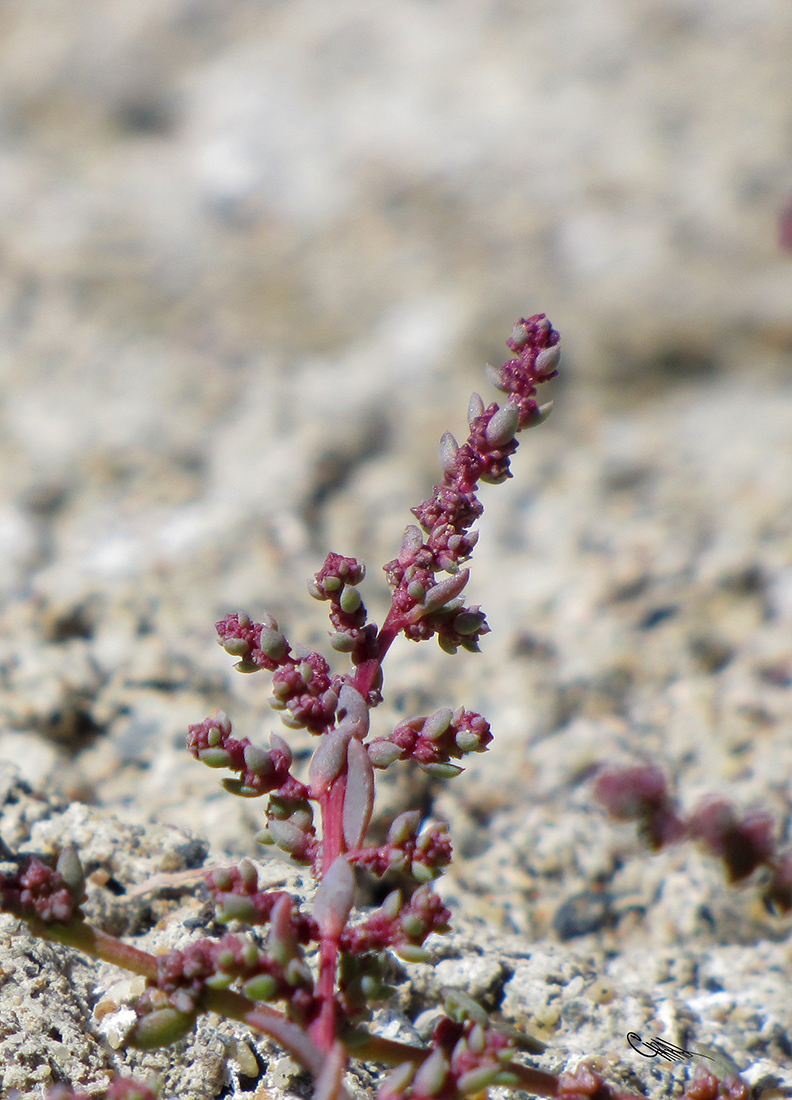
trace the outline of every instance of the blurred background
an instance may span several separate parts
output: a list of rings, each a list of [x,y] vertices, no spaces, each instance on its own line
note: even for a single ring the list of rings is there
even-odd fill
[[[123,482],[123,500],[112,509],[113,540],[92,512],[78,564],[107,575],[138,570],[154,542],[166,553],[201,537],[178,510],[207,478],[220,478],[217,433],[229,433],[224,458],[250,470],[233,491],[275,507],[309,473],[280,469],[277,442],[318,424],[328,451],[381,450],[389,446],[383,424],[408,435],[424,415],[416,406],[466,395],[517,315],[545,310],[563,334],[567,377],[577,393],[616,384],[620,398],[731,370],[759,385],[768,376],[787,377],[792,349],[792,257],[779,244],[779,218],[792,190],[792,12],[784,0],[415,0],[377,7],[358,0],[164,0],[160,3],[4,0],[0,7],[0,272],[3,483],[0,547],[5,589],[18,584],[42,553],[37,523],[88,495],[109,504],[110,483]],[[146,512],[145,528],[123,537],[134,510]],[[257,403],[257,429],[242,423]]]

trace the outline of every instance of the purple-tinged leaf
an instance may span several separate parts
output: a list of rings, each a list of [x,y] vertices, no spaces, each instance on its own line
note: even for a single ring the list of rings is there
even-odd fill
[[[340,690],[338,698],[338,710],[342,719],[342,725],[346,728],[350,728],[355,736],[361,739],[369,732],[369,709],[365,699],[356,689],[349,684],[344,684]]]
[[[423,536],[421,530],[416,526],[411,524],[405,530],[398,559],[402,564],[407,565],[415,554],[420,550],[423,545]]]
[[[269,839],[278,847],[296,859],[302,859],[306,857],[309,838],[304,830],[290,821],[283,821],[273,818],[268,821],[266,832]]]
[[[439,452],[440,464],[444,472],[452,473],[454,469],[459,446],[452,433],[446,431],[441,438]]]
[[[313,796],[317,797],[324,793],[335,779],[340,775],[346,763],[347,747],[352,735],[349,730],[339,727],[324,735],[311,760],[309,767],[309,779]]]
[[[383,769],[388,767],[401,757],[403,752],[401,747],[384,739],[378,739],[368,744],[367,749],[369,756],[374,767]]]
[[[403,1097],[415,1074],[415,1065],[411,1062],[405,1062],[392,1071],[380,1084],[377,1094],[377,1100],[392,1100]]]
[[[438,1048],[424,1062],[417,1071],[413,1084],[413,1091],[422,1096],[431,1097],[440,1093],[447,1078],[450,1066],[442,1050]]]
[[[345,928],[354,901],[355,879],[349,863],[344,856],[338,856],[332,864],[322,880],[314,900],[314,915],[324,936],[337,938]]]
[[[408,840],[415,837],[420,827],[421,819],[421,811],[404,811],[395,818],[391,824],[387,837],[388,844],[397,847],[403,844]]]
[[[494,387],[503,392],[509,392],[508,380],[503,377],[502,368],[497,368],[487,362],[485,365],[485,372],[488,378]]]
[[[277,733],[273,732],[270,736],[270,742],[271,750],[280,754],[285,758],[287,767],[290,767],[293,759],[292,751],[287,741]]]
[[[485,437],[488,444],[492,447],[502,447],[511,442],[518,428],[519,420],[519,409],[512,401],[508,401],[492,416],[485,430]]]
[[[448,729],[454,716],[454,712],[451,708],[447,707],[438,710],[428,717],[424,723],[421,733],[423,737],[432,742],[439,740]]]
[[[350,848],[358,848],[362,842],[371,819],[374,802],[374,770],[367,750],[359,740],[354,738],[349,742],[347,760],[347,781],[344,799],[342,824],[345,843]]]
[[[475,420],[484,413],[485,409],[483,400],[478,393],[473,393],[471,396],[468,409],[468,422],[471,429]]]
[[[342,1085],[343,1074],[347,1064],[347,1055],[341,1043],[336,1042],[324,1060],[322,1069],[315,1082],[313,1096],[313,1100],[339,1100],[343,1090]]]
[[[421,616],[439,610],[461,593],[466,585],[469,578],[469,570],[465,569],[456,574],[445,579],[430,588],[419,611]]]
[[[554,373],[557,369],[560,361],[561,352],[560,345],[555,345],[545,349],[537,355],[534,366],[534,370],[537,378],[544,378]]]

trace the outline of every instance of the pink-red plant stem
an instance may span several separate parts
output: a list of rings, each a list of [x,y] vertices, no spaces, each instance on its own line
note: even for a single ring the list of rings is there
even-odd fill
[[[335,996],[339,957],[339,938],[323,934],[320,949],[316,992],[322,1004],[320,1014],[311,1028],[311,1034],[319,1047],[325,1051],[331,1050],[337,1038],[336,1029]],[[332,784],[321,800],[321,810],[323,830],[322,869],[325,874],[337,857],[346,850],[342,829],[344,796],[346,791],[346,775],[341,775]]]

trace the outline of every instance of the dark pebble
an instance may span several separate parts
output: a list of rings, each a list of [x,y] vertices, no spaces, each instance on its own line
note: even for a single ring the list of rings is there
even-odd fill
[[[560,905],[553,919],[553,929],[560,939],[564,941],[580,936],[599,931],[603,928],[613,923],[613,914],[611,908],[611,896],[601,891],[588,890],[572,896]]]

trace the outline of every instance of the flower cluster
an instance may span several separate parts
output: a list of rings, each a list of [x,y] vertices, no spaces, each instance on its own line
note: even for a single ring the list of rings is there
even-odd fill
[[[687,817],[682,816],[677,800],[670,793],[667,780],[661,769],[649,762],[635,765],[607,766],[601,769],[595,781],[594,796],[615,819],[636,821],[643,839],[654,849],[685,839],[698,840],[710,854],[722,859],[730,883],[741,883],[759,869],[764,868],[763,897],[768,908],[781,912],[792,911],[792,851],[780,851],[775,836],[776,824],[771,814],[762,809],[753,809],[742,814],[731,802],[719,796],[708,796],[702,799]]]
[[[421,527],[408,527],[399,556],[384,567],[393,591],[393,607],[403,621],[402,629],[408,638],[418,641],[437,635],[442,648],[452,654],[460,647],[476,651],[479,638],[490,630],[479,607],[465,607],[461,595],[470,574],[459,567],[471,557],[478,533],[469,531],[484,509],[475,494],[479,481],[497,484],[510,477],[509,458],[517,448],[515,433],[540,423],[550,411],[550,405],[540,407],[536,400],[537,386],[555,376],[560,356],[559,337],[543,314],[518,321],[507,344],[516,355],[498,370],[488,367],[490,378],[509,398],[501,408],[495,403],[486,406],[478,393],[472,396],[468,412],[470,435],[461,446],[449,432],[441,440],[440,459],[444,474],[430,498],[412,510]],[[434,580],[438,571],[452,574],[444,580]]]
[[[393,947],[402,958],[409,961],[427,961],[429,956],[422,946],[430,933],[448,931],[451,913],[436,894],[424,885],[413,892],[408,902],[404,901],[401,891],[397,890],[391,893],[380,908],[360,924],[346,928],[341,939],[342,946],[353,956],[373,952],[379,952],[388,947]]]
[[[643,1100],[635,1094],[615,1088],[607,1082],[600,1072],[583,1062],[573,1073],[564,1073],[558,1078],[557,1100]],[[726,1078],[723,1082],[699,1064],[695,1069],[691,1080],[678,1100],[750,1100],[751,1090],[739,1077]]]
[[[266,669],[274,673],[270,705],[282,714],[283,723],[291,728],[308,728],[311,733],[322,733],[332,721],[338,701],[338,691],[343,678],[331,676],[327,660],[315,651],[300,646],[294,654],[273,616],[266,615],[261,623],[253,622],[244,612],[227,616],[216,624],[219,642],[229,654],[240,658],[235,667],[238,671],[250,673]]]
[[[431,715],[413,718],[399,724],[387,738],[373,739],[369,744],[369,755],[374,767],[385,768],[397,760],[412,759],[429,771],[444,777],[451,777],[462,770],[457,766],[449,764],[451,759],[460,759],[469,753],[485,751],[492,738],[490,725],[481,715],[461,707],[454,711],[444,707]]]
[[[333,629],[330,634],[330,645],[338,652],[349,654],[352,665],[358,665],[375,656],[377,631],[375,624],[367,624],[367,613],[357,587],[365,577],[365,566],[356,559],[331,553],[326,558],[322,568],[308,584],[309,594],[319,601],[329,601],[329,617]]]
[[[402,1065],[386,1078],[379,1090],[378,1100],[449,1100],[456,1097],[479,1094],[491,1085],[513,1085],[518,1084],[510,1070],[511,1060],[516,1051],[510,1039],[504,1034],[471,1019],[460,1023],[443,1016],[437,1023],[432,1036],[432,1054],[417,1068],[409,1062]]]
[[[16,873],[0,878],[0,908],[24,919],[35,919],[46,924],[53,923],[66,924],[81,917],[80,906],[85,899],[83,871],[75,849],[69,846],[62,850],[55,869],[51,867],[36,855],[24,857]]]
[[[290,648],[285,638],[278,630],[278,624],[272,616],[266,616],[264,623],[255,623],[244,612],[230,614],[216,624],[219,642],[229,655],[239,658],[236,669],[241,672],[249,673],[264,669],[273,672],[284,663],[294,663],[290,655]]]
[[[281,716],[285,725],[291,728],[307,728],[312,734],[324,733],[333,720],[338,702],[338,692],[342,682],[340,678],[331,676],[328,662],[316,651],[304,650],[296,662],[282,665],[273,676],[272,693],[270,704],[274,709],[283,712]]]
[[[270,738],[270,750],[252,744],[247,738],[240,740],[232,738],[232,725],[226,713],[218,712],[214,716],[188,728],[187,748],[195,758],[212,768],[226,768],[239,774],[239,779],[223,781],[224,788],[242,797],[256,797],[276,790],[284,799],[302,800],[307,796],[307,788],[290,774],[293,757],[289,745],[282,737],[273,733]]]
[[[417,882],[427,882],[438,877],[451,860],[451,843],[445,824],[429,821],[422,824],[420,812],[406,811],[395,818],[391,824],[385,844],[379,847],[369,846],[350,853],[350,857],[357,866],[365,867],[379,878],[389,872],[407,872]]]
[[[319,939],[318,924],[310,916],[300,913],[291,903],[291,896],[281,891],[258,891],[258,877],[255,867],[250,860],[243,859],[237,866],[215,869],[206,876],[206,884],[214,898],[216,918],[224,924],[236,919],[250,925],[263,925],[272,921],[284,943],[306,944]],[[273,921],[272,914],[275,907],[279,907],[277,921]],[[278,955],[282,954],[282,944],[278,939]]]
[[[174,950],[159,958],[156,987],[167,996],[171,1005],[181,1013],[194,1013],[206,988],[225,989],[236,983],[241,983],[241,992],[255,1001],[267,1001],[287,998],[294,1004],[298,999],[304,1007],[312,998],[313,979],[294,939],[289,935],[290,911],[293,899],[284,894],[274,905],[271,914],[271,953],[261,951],[250,937],[228,933],[218,941],[202,937],[183,950]]]
[[[666,777],[660,769],[647,763],[634,765],[616,766],[605,766],[597,774],[594,790],[595,797],[615,819],[623,821],[635,820],[646,843],[654,850],[683,838],[685,834],[684,823],[678,815],[676,802],[669,793]]]

